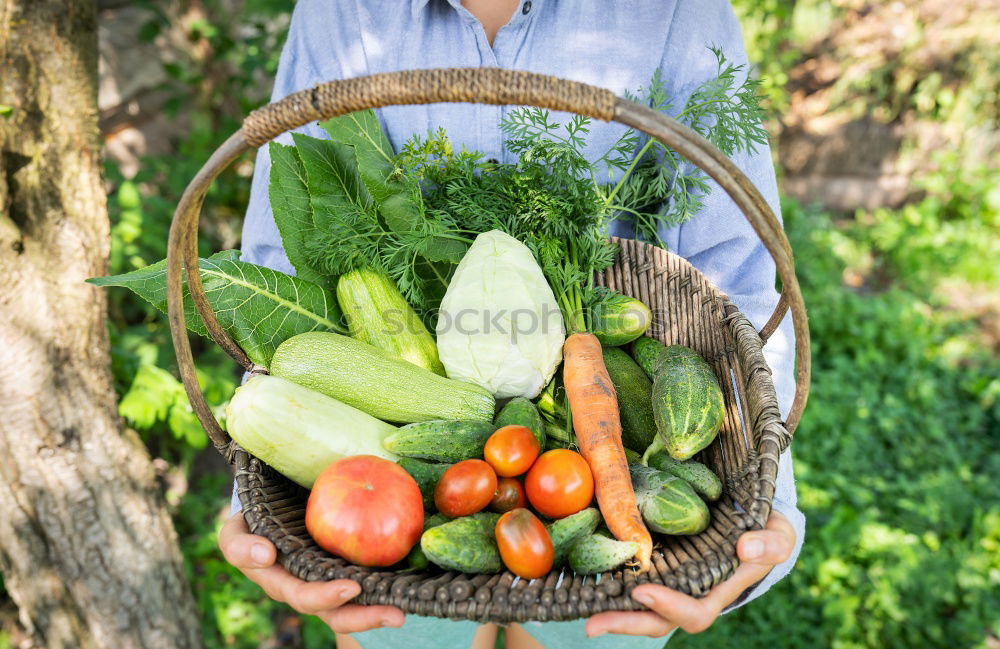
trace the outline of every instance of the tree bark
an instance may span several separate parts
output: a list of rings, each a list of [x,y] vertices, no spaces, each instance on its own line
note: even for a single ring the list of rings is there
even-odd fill
[[[184,574],[175,531],[156,484],[150,459],[140,439],[120,426],[111,379],[103,291],[83,283],[86,278],[105,274],[109,247],[109,224],[101,179],[97,100],[96,0],[0,0],[0,179],[0,570],[25,626],[41,646],[66,649],[188,648],[201,647],[197,610]]]

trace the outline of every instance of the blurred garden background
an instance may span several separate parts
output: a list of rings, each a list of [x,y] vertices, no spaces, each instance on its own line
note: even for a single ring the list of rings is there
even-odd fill
[[[762,81],[784,198],[783,211],[810,313],[815,384],[793,448],[801,507],[809,519],[806,543],[796,571],[761,599],[720,620],[702,636],[677,635],[670,647],[947,647],[951,649],[1000,647],[1000,131],[1000,5],[994,0],[913,0],[906,2],[735,0],[750,56]],[[101,125],[106,143],[106,179],[112,223],[112,274],[139,268],[165,257],[166,231],[180,192],[212,151],[248,111],[267,100],[293,2],[286,0],[101,0]],[[230,472],[193,417],[176,374],[165,317],[124,290],[112,290],[108,318],[121,416],[146,440],[179,532],[186,570],[200,608],[204,643],[211,648],[331,647],[333,634],[315,618],[298,618],[228,566],[217,549],[216,534],[229,506]],[[237,163],[214,187],[202,221],[203,253],[238,246],[253,161]],[[217,347],[193,339],[208,399],[220,413],[238,380],[234,365]],[[23,646],[16,611],[0,586],[0,649]]]

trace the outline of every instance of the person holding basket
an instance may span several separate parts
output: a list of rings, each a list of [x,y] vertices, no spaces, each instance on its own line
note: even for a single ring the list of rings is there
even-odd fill
[[[727,0],[643,0],[628,3],[568,2],[560,0],[407,0],[403,2],[298,0],[273,88],[274,100],[325,81],[404,69],[487,66],[528,70],[608,88],[619,96],[647,84],[657,70],[676,105],[717,71],[717,59],[708,46],[718,47],[730,61],[747,66],[739,25]],[[532,647],[659,647],[677,627],[694,634],[710,627],[720,614],[757,597],[792,570],[802,543],[806,521],[797,508],[791,457],[788,449],[781,455],[773,509],[765,529],[745,533],[736,545],[741,564],[733,575],[700,600],[652,583],[636,587],[631,596],[651,611],[602,613],[576,622],[531,623],[506,627],[507,647],[525,649]],[[497,626],[404,615],[398,608],[351,604],[361,588],[352,580],[304,583],[276,563],[276,548],[266,539],[249,533],[236,500],[233,515],[222,529],[219,544],[227,560],[274,598],[304,614],[317,615],[337,633],[338,647],[493,647]],[[712,181],[701,216],[658,233],[669,249],[687,259],[720,287],[759,330],[777,303],[774,262],[733,201]],[[397,148],[410,137],[443,127],[453,142],[507,163],[517,159],[505,149],[499,123],[510,107],[463,104],[386,107],[376,112],[393,145]],[[243,260],[293,274],[271,214],[268,199],[269,162],[266,147],[259,150],[243,237]],[[794,336],[787,316],[765,348],[783,414],[787,413],[793,391]],[[733,159],[778,214],[777,186],[767,145],[754,152],[734,154]],[[594,123],[587,140],[597,146],[615,141],[624,127],[616,124]],[[314,122],[299,130],[319,138],[325,134]],[[627,237],[633,233],[617,223],[612,234]]]

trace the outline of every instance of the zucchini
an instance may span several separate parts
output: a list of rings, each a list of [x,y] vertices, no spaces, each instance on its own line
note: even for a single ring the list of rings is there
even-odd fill
[[[608,302],[592,309],[590,331],[596,336],[603,346],[614,347],[626,344],[642,336],[652,323],[652,314],[649,308],[639,299],[621,294],[617,294]]]
[[[396,355],[401,358],[441,376],[445,376],[445,369],[439,358],[437,347],[429,331],[389,277],[375,269],[365,268],[351,271],[339,277],[337,285],[337,299],[346,319],[352,337]]]
[[[579,540],[593,533],[596,529],[601,520],[601,516],[597,508],[589,507],[571,515],[555,521],[546,526],[548,532],[553,545],[554,553],[554,560],[553,565],[559,565],[566,559],[573,545]]]
[[[494,410],[494,398],[489,392],[479,386],[442,377],[390,353],[358,340],[330,332],[308,332],[291,337],[279,345],[272,358],[271,373],[332,397],[385,421],[405,423],[438,419],[492,421]]]
[[[576,573],[582,575],[598,574],[616,568],[635,556],[638,549],[638,543],[627,541],[619,541],[599,533],[584,537],[575,543],[569,553],[569,566]]]
[[[704,530],[708,525],[710,516],[706,504],[686,481],[673,475],[640,465],[629,465],[636,500],[641,514],[649,529],[663,534],[678,535],[696,534]]]
[[[495,537],[495,527],[500,515],[487,512],[481,512],[473,515],[458,518],[425,531],[421,538],[420,546],[429,561],[443,568],[468,573],[493,573],[501,571],[502,563]]]
[[[432,512],[435,508],[434,499],[434,493],[437,483],[445,471],[453,464],[447,463],[434,463],[408,457],[403,457],[397,463],[413,477],[420,489],[425,509]]]
[[[545,449],[545,434],[543,420],[538,410],[530,400],[524,397],[514,397],[500,411],[493,424],[496,429],[509,425],[518,425],[526,427],[531,430],[539,444],[540,449]]]
[[[622,349],[605,347],[603,351],[604,362],[617,395],[622,429],[622,440],[624,447],[642,453],[649,447],[656,435],[656,424],[654,419],[652,403],[652,382],[634,360]]]
[[[441,462],[456,462],[473,458],[482,458],[486,442],[495,430],[491,422],[471,421],[428,421],[410,424],[399,428],[383,439],[383,447],[391,453],[401,456]]]
[[[704,464],[691,460],[678,461],[672,458],[665,452],[656,452],[648,459],[648,466],[671,474],[688,482],[701,497],[709,501],[716,501],[721,495],[723,483],[718,476]]]
[[[226,424],[230,436],[245,449],[291,480],[310,489],[316,478],[331,462],[350,455],[369,454],[395,461],[397,457],[383,448],[382,441],[397,428],[337,400],[278,377],[257,374],[236,390],[226,409]]]

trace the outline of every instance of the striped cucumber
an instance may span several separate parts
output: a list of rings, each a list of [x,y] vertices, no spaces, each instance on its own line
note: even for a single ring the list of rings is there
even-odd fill
[[[721,496],[722,488],[722,481],[713,471],[703,464],[692,460],[679,461],[672,458],[665,452],[661,451],[653,454],[648,460],[648,466],[671,474],[688,482],[701,497],[709,501],[715,501]]]
[[[699,533],[707,527],[710,517],[708,509],[705,503],[685,480],[661,471],[640,465],[629,465],[634,490],[639,509],[649,529],[660,533],[674,535],[686,535]]]
[[[652,314],[648,306],[639,299],[621,294],[616,294],[611,300],[592,309],[590,330],[598,339],[604,347],[614,347],[626,344],[642,336],[652,323]]]
[[[724,416],[724,399],[720,385],[711,366],[693,349],[678,345],[664,346],[656,340],[645,337],[637,340],[633,347],[633,353],[638,363],[652,379],[652,406],[658,434],[644,453],[644,462],[658,450],[666,450],[673,459],[686,460],[710,444],[720,430]]]

